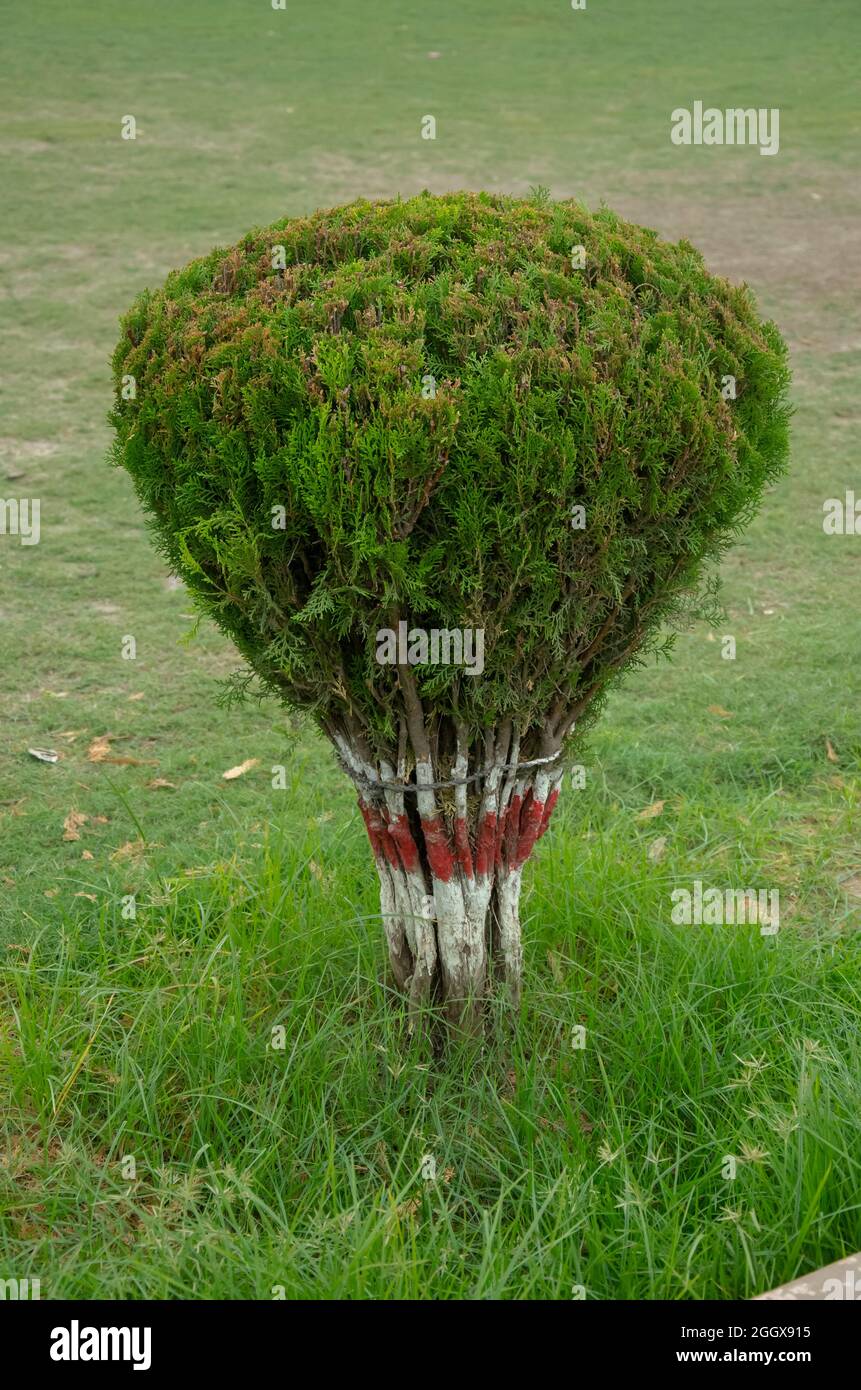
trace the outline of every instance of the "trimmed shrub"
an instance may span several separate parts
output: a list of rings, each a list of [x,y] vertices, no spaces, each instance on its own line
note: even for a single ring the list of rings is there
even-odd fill
[[[362,202],[275,224],[171,274],[162,290],[142,293],[124,319],[115,357],[114,460],[129,470],[161,551],[204,611],[231,637],[254,675],[287,705],[307,711],[333,743],[357,788],[381,880],[382,909],[394,976],[415,1004],[441,998],[454,1019],[469,1014],[499,975],[519,992],[521,953],[517,904],[522,866],[547,824],[561,778],[563,756],[627,665],[666,645],[668,630],[698,611],[712,588],[707,569],[754,514],[765,488],[784,468],[788,440],[787,351],[773,324],[760,322],[750,292],[709,274],[693,246],[670,244],[604,210],[592,215],[574,201],[426,192],[407,201]]]

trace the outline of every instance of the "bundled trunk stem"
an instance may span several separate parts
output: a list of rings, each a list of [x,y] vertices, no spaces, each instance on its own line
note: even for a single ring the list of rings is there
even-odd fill
[[[414,1016],[424,1003],[441,1003],[451,1024],[470,1031],[480,1025],[484,1001],[501,985],[515,1007],[520,1000],[522,957],[519,905],[523,866],[546,829],[558,797],[561,737],[545,732],[541,755],[520,762],[521,733],[509,720],[472,742],[464,725],[455,723],[455,750],[435,760],[411,671],[401,671],[406,714],[396,755],[374,757],[356,726],[327,730],[348,773],[353,778],[379,876],[381,909],[394,982],[410,1001]]]

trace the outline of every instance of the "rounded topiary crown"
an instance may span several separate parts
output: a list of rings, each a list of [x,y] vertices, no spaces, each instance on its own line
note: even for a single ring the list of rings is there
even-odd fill
[[[171,274],[162,290],[143,293],[126,316],[114,358],[116,459],[129,470],[167,558],[206,612],[230,635],[256,674],[289,704],[311,710],[327,731],[361,730],[364,749],[381,756],[396,747],[406,698],[418,696],[428,727],[458,723],[475,739],[507,719],[519,729],[521,756],[555,747],[621,668],[684,609],[703,569],[752,515],[766,485],[783,467],[787,447],[786,350],[774,326],[759,321],[750,293],[709,274],[690,244],[670,245],[604,210],[592,216],[574,201],[426,193],[405,201],[365,202],[278,223]],[[471,665],[417,644],[405,663],[403,632],[474,633]],[[381,645],[387,632],[402,637],[388,661]]]

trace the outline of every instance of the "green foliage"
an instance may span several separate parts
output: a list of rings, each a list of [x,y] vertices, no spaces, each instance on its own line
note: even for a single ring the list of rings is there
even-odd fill
[[[690,244],[671,245],[603,210],[593,215],[573,201],[554,203],[538,190],[527,200],[463,193],[348,206],[278,223],[171,274],[162,290],[142,293],[126,316],[114,358],[116,460],[129,470],[167,560],[269,688],[331,726],[350,708],[379,747],[391,742],[401,705],[396,671],[377,662],[375,633],[404,619],[412,627],[485,629],[485,673],[472,678],[457,666],[419,667],[415,673],[426,716],[460,716],[475,733],[510,715],[525,729],[541,726],[551,708],[583,715],[626,664],[660,642],[662,625],[682,619],[701,590],[703,570],[753,515],[766,485],[783,469],[787,450],[787,351],[773,324],[759,322],[750,292],[709,274]],[[723,377],[736,378],[737,400],[723,399]],[[572,507],[585,507],[585,529],[572,527]],[[136,396],[122,399],[123,376],[135,378]]]

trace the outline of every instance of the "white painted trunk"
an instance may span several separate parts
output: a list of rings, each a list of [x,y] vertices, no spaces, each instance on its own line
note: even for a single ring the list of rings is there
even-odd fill
[[[522,982],[522,952],[519,907],[523,870],[497,874],[478,888],[468,888],[464,883],[434,881],[434,895],[419,894],[406,873],[377,862],[380,883],[380,904],[393,978],[414,1007],[424,1003],[441,1003],[452,1022],[463,1023],[478,1018],[484,999],[502,988],[508,1001],[516,1007],[520,1002]]]
[[[515,1008],[521,997],[522,953],[519,907],[523,866],[549,822],[561,777],[555,755],[519,763],[520,738],[510,725],[501,732],[489,732],[477,746],[469,747],[465,731],[457,728],[457,753],[441,768],[434,766],[422,726],[410,732],[414,747],[411,777],[408,781],[403,738],[396,755],[374,759],[358,742],[335,730],[331,734],[344,766],[355,782],[380,881],[381,912],[394,982],[409,999],[413,1021],[424,1004],[441,1005],[450,1023],[470,1031],[480,1025],[484,1003],[492,991],[503,990]]]

